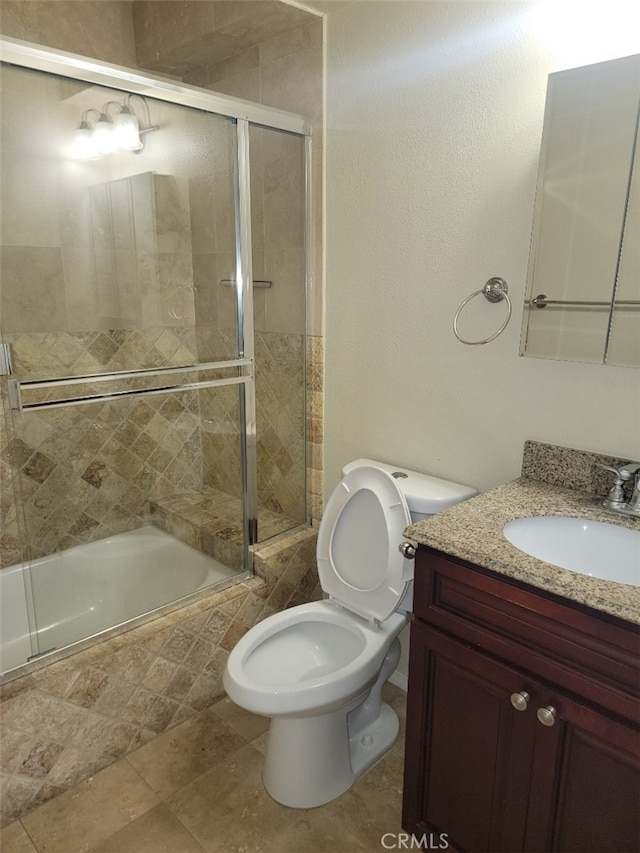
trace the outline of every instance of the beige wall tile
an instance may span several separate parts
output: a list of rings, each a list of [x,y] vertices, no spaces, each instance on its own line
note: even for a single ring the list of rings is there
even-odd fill
[[[259,68],[254,68],[237,74],[220,79],[213,83],[209,83],[208,87],[218,92],[239,98],[260,103],[261,97],[261,76]]]
[[[11,157],[2,157],[2,244],[6,246],[21,246],[54,247],[60,245],[60,232],[58,220],[57,176],[51,173],[50,163],[42,161],[28,154],[21,154],[14,152]]]
[[[154,175],[155,205],[155,230],[159,252],[191,253],[191,228],[190,201],[187,184],[180,178],[168,175]]]
[[[268,39],[308,21],[309,14],[295,6],[270,0],[245,0],[241,3],[227,2],[216,2],[215,11],[216,26],[237,38],[248,40],[252,43]]]
[[[37,41],[38,24],[37,15],[37,4],[26,0],[3,0],[0,10],[0,28],[3,34],[16,38],[32,41]]]
[[[204,179],[199,176],[190,180],[189,187],[189,199],[190,221],[192,248],[194,253],[210,253],[216,251],[216,236],[215,221],[216,199],[213,183],[210,179]],[[223,207],[222,198],[218,206]]]
[[[2,302],[3,330],[7,335],[23,332],[64,330],[68,326],[61,251],[55,248],[21,247],[5,246],[2,255]]]
[[[225,148],[225,156],[220,158],[220,162],[214,176],[212,185],[215,231],[215,251],[220,252],[235,252],[236,239],[235,234],[235,213],[233,179],[232,156],[231,151]]]
[[[202,88],[207,88],[209,83],[209,75],[207,66],[202,68],[197,68],[191,71],[186,72],[182,77],[184,83]]]
[[[48,87],[41,75],[30,70],[13,67],[4,67],[3,72],[4,84],[2,88],[1,100],[3,119],[2,137],[4,154],[11,151],[12,155],[25,156],[32,161],[34,154],[46,154],[49,141],[48,133],[43,133],[43,129],[48,127],[47,115]],[[3,3],[0,7],[2,14],[0,25],[4,19],[5,5],[13,5]]]
[[[68,315],[68,330],[83,330],[89,328],[97,328],[98,320],[96,309],[96,288],[95,271],[92,254],[88,248],[62,248],[62,259]]]
[[[131,189],[131,183],[128,178],[114,180],[104,185],[108,198],[107,206],[110,220],[111,234],[110,245],[117,251],[130,251],[134,248],[133,211],[133,201]]]
[[[193,259],[194,284],[195,290],[194,298],[195,320],[197,326],[216,326],[218,321],[218,294],[221,289],[217,273],[216,254],[194,254]]]
[[[266,253],[266,266],[265,273],[267,280],[272,280],[272,287],[265,293],[266,327],[268,331],[303,335],[305,326],[305,262],[303,249],[287,249],[282,251],[270,251]]]
[[[256,45],[247,50],[229,57],[219,62],[214,63],[208,66],[208,83],[213,88],[218,81],[228,77],[233,77],[256,68],[260,65],[260,50]]]
[[[312,158],[312,220],[311,224],[312,234],[310,253],[310,268],[311,272],[307,295],[308,304],[307,309],[307,331],[310,336],[324,336],[324,290],[323,209],[324,200],[323,157],[322,149],[315,145],[315,137]]]
[[[57,196],[59,233],[61,245],[66,248],[80,248],[87,249],[91,247],[90,211],[90,206],[88,194],[80,191],[73,182],[69,181],[59,186]]]
[[[163,176],[154,175],[149,171],[126,179],[130,189],[131,211],[130,221],[135,235],[135,244],[138,252],[154,253],[158,251],[158,236],[156,226],[156,190]]]
[[[195,319],[192,258],[190,254],[182,253],[159,253],[158,262],[161,308],[161,320],[164,325],[175,326],[193,325]]]
[[[286,32],[269,40],[263,41],[260,45],[260,63],[264,65],[270,62],[281,59],[294,53],[311,50],[322,50],[323,26],[322,19],[318,19]]]
[[[262,102],[267,105],[298,113],[316,121],[321,118],[322,108],[322,49],[316,48],[312,51],[299,52],[268,63],[261,67],[262,90]]]
[[[159,282],[160,278],[159,265],[157,252],[136,252],[135,260],[136,266],[136,275],[140,291],[142,319],[144,328],[151,328],[160,326],[162,321],[160,290]]]
[[[1,32],[11,36],[127,66],[135,66],[132,19],[129,3],[104,0],[94,0],[90,3],[70,2],[55,0],[48,2],[7,2],[3,0],[0,21]]]

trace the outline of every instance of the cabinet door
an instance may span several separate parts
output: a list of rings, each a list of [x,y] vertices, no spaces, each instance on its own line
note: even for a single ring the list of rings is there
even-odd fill
[[[451,846],[459,851],[517,851],[523,849],[536,723],[535,714],[517,711],[510,702],[511,694],[532,693],[533,688],[519,673],[472,648],[418,622],[413,622],[411,640],[403,817],[403,827],[418,837],[426,833],[446,833]]]
[[[532,772],[532,781],[525,847],[529,851],[557,851],[561,853],[620,853],[640,850],[640,740],[637,730],[557,693],[539,694],[533,707],[552,707],[555,712],[554,724],[548,727],[541,724],[537,725]]]

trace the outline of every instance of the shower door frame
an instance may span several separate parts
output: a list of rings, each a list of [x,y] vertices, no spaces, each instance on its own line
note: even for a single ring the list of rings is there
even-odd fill
[[[202,387],[239,384],[242,469],[243,536],[244,554],[247,562],[250,547],[258,542],[257,483],[257,446],[254,333],[249,129],[254,125],[303,137],[304,144],[305,293],[308,297],[311,263],[311,122],[302,116],[182,83],[157,79],[148,73],[4,36],[0,40],[0,63],[52,74],[191,108],[234,121],[236,126],[235,145],[235,179],[234,184],[236,252],[235,260],[238,328],[238,359],[193,366],[217,369],[236,367],[239,375],[233,379],[210,380],[200,383]],[[15,408],[20,407],[20,383],[15,383],[13,393]],[[136,371],[123,371],[119,376],[134,375]],[[68,405],[77,405],[83,401],[69,400]],[[131,393],[142,394],[154,393],[149,390]]]

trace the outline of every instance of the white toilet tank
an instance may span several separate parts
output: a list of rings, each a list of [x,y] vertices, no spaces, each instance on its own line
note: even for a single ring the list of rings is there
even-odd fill
[[[370,459],[360,458],[346,465],[342,472],[343,477],[352,469],[365,465],[377,467],[389,473],[396,481],[406,499],[413,523],[444,510],[476,495],[477,491],[471,487]]]

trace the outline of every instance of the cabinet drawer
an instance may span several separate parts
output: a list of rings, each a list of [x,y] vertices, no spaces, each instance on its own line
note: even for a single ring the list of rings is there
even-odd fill
[[[421,546],[416,556],[414,607],[415,617],[481,647],[505,660],[553,682],[591,702],[602,706],[628,720],[639,721],[640,677],[640,632],[637,627],[579,605],[570,603],[532,587]]]

